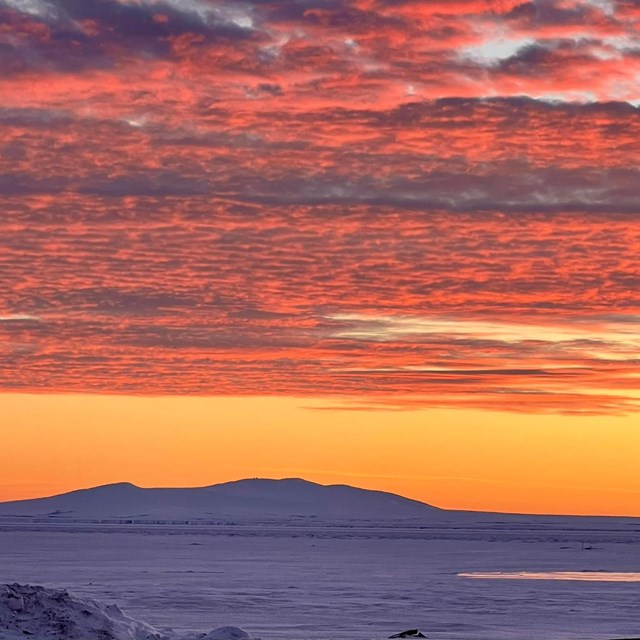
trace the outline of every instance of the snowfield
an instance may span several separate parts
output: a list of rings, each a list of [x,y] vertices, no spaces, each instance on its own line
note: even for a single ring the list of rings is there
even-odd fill
[[[598,640],[640,637],[640,584],[630,575],[640,573],[640,525],[612,521],[609,526],[564,527],[497,523],[465,527],[414,527],[403,525],[251,525],[223,526],[99,525],[0,521],[0,583],[41,584],[48,588],[67,590],[74,598],[57,603],[49,590],[35,595],[33,615],[24,613],[18,596],[3,597],[2,621],[20,619],[32,636],[0,628],[0,638],[35,637],[39,640],[108,639],[146,640],[208,637],[200,630],[235,625],[264,640],[380,640],[405,629],[419,628],[432,640]],[[66,635],[51,635],[42,624],[61,624],[59,604],[63,606]],[[564,579],[540,579],[540,574],[562,572]],[[509,579],[495,579],[496,571],[512,574]],[[91,606],[73,604],[95,599]],[[98,603],[117,604],[120,610]]]

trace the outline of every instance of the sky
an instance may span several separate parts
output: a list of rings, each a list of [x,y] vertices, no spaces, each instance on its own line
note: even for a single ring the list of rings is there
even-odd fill
[[[250,476],[306,478],[396,491],[443,507],[548,513],[640,514],[640,482],[634,468],[640,453],[640,267],[640,0],[11,0],[0,0],[0,435],[0,500],[31,497],[124,479],[145,486],[195,486]]]

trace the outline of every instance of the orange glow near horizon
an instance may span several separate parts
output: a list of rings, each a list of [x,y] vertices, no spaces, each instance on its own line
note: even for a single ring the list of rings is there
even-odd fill
[[[143,486],[206,485],[249,476],[294,477],[387,490],[448,508],[524,512],[640,515],[640,268],[640,4],[638,0],[430,0],[337,0],[329,2],[177,0],[0,0],[0,429],[0,499],[26,498],[127,479]]]
[[[300,477],[326,484],[339,483],[393,492],[445,508],[513,512],[640,516],[640,488],[637,475],[637,461],[640,448],[640,417],[609,417],[531,416],[479,410],[343,411],[332,409],[326,400],[293,397],[209,398],[177,397],[145,398],[118,396],[5,394],[0,397],[4,425],[10,425],[0,450],[0,500],[31,498],[118,481],[129,481],[142,486],[201,486],[248,477]]]

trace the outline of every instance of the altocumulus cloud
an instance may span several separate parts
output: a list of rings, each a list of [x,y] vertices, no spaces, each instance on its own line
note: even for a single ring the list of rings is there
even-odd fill
[[[0,193],[4,214],[0,222],[0,332],[3,342],[0,382],[3,389],[151,394],[275,394],[345,397],[344,408],[388,409],[459,405],[520,411],[606,413],[636,411],[639,346],[634,336],[640,309],[637,257],[640,246],[640,121],[638,84],[640,8],[636,2],[329,0],[316,3],[141,0],[0,0]]]

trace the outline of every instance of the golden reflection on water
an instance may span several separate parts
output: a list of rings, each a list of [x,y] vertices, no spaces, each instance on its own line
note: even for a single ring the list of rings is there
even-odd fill
[[[477,579],[529,580],[583,581],[594,582],[640,582],[640,573],[626,572],[582,571],[568,571],[564,572],[483,572],[459,573],[458,577]]]

